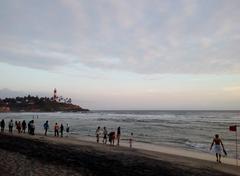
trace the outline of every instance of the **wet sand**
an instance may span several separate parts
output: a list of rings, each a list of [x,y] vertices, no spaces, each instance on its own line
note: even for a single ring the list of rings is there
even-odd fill
[[[223,176],[240,175],[240,167],[227,164],[220,164],[211,161],[164,153],[140,149],[131,149],[127,147],[121,147],[98,144],[91,142],[76,140],[69,138],[63,138],[47,137],[39,135],[34,136],[13,134],[14,135],[0,134],[0,175],[5,176],[22,175],[26,176],[34,175],[38,176],[43,175],[45,176],[49,175],[95,175],[128,176],[126,175],[171,176]]]

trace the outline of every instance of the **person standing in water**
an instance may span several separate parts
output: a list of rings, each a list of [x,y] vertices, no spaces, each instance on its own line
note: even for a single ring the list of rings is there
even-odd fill
[[[118,127],[117,130],[117,145],[119,146],[120,141],[121,131],[120,127]]]
[[[220,139],[218,134],[216,134],[213,140],[210,148],[211,151],[214,144],[214,150],[216,154],[216,161],[220,163],[221,163],[221,156],[222,150],[225,151],[224,146],[221,139]]]

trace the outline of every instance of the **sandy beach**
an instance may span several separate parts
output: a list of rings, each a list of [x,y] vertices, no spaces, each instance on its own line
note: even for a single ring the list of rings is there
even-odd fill
[[[21,134],[20,135],[16,134],[11,135],[7,134],[0,134],[0,164],[1,176],[9,175],[10,176],[17,175],[21,176],[40,175],[101,175],[147,175],[186,176],[190,175],[207,176],[213,176],[240,175],[240,168],[229,164],[220,164],[210,161],[206,158],[205,160],[181,155],[164,153],[154,151],[124,147],[110,146],[87,141],[75,140],[71,138],[63,138],[47,137],[40,135],[32,136]]]

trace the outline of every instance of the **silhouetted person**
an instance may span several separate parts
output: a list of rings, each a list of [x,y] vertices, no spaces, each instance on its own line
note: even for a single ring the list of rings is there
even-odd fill
[[[18,133],[21,133],[21,122],[19,122],[21,121],[17,122],[17,128],[16,126]]]
[[[103,143],[106,144],[107,142],[107,135],[108,133],[106,127],[104,127],[103,130]]]
[[[62,138],[63,136],[64,127],[62,123],[60,126],[60,130],[61,136]]]
[[[57,123],[55,123],[54,130],[54,134],[55,136],[59,136],[59,127]]]
[[[121,130],[119,126],[117,129],[117,145],[119,145],[121,133]]]
[[[31,127],[31,121],[29,121],[28,124],[28,132],[30,135]]]
[[[99,143],[100,131],[101,130],[99,125],[98,128],[96,130],[96,135],[97,143]]]
[[[22,125],[22,130],[24,134],[26,129],[27,128],[27,124],[26,124],[25,120],[23,120]]]
[[[67,124],[66,128],[67,138],[69,135],[70,129],[69,124]]]
[[[10,120],[9,125],[9,132],[12,133],[13,132],[13,128],[14,124],[13,125],[13,120]]]
[[[5,122],[3,118],[0,125],[1,127],[1,131],[3,134],[5,127]]]
[[[210,149],[211,150],[214,144],[214,150],[216,154],[216,159],[217,159],[216,161],[220,163],[221,163],[221,156],[222,150],[225,151],[224,146],[221,139],[220,139],[218,134],[216,134],[215,137],[212,142]]]
[[[109,141],[111,145],[114,145],[115,137],[115,132],[113,131],[109,133]]]
[[[48,121],[47,120],[44,124],[44,127],[45,133],[44,133],[46,137],[47,135],[47,134],[49,127]]]
[[[34,120],[31,120],[30,123],[30,134],[33,135],[35,134],[35,127]]]

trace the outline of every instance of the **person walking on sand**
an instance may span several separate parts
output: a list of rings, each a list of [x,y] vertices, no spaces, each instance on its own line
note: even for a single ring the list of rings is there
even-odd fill
[[[23,120],[22,125],[22,129],[23,133],[25,133],[26,127],[27,124],[26,124],[25,120]]]
[[[45,136],[47,136],[47,132],[49,128],[49,125],[47,120],[44,124],[44,126],[45,134],[44,132]]]
[[[119,146],[120,141],[121,131],[120,127],[118,127],[117,130],[117,145]]]
[[[69,134],[70,129],[69,124],[67,124],[66,129],[67,136],[68,138]]]
[[[1,123],[0,127],[1,125],[1,131],[3,134],[5,127],[5,123],[4,119],[2,119]]]
[[[60,126],[60,130],[61,136],[62,138],[63,136],[64,127],[62,123]]]
[[[9,125],[9,133],[12,133],[13,131],[13,127],[14,123],[13,125],[13,120],[10,120]]]
[[[132,148],[133,138],[133,133],[131,133],[129,140],[130,148]]]
[[[106,127],[104,127],[103,130],[103,143],[106,144],[107,142],[107,135],[108,133]]]
[[[100,131],[101,130],[99,125],[98,128],[96,130],[96,135],[97,143],[99,143]]]
[[[225,149],[221,139],[220,139],[218,134],[216,134],[213,140],[210,148],[211,151],[214,144],[214,150],[216,154],[216,161],[220,163],[221,163],[221,154],[223,149],[224,153],[225,153]]]
[[[57,123],[55,123],[54,130],[54,135],[58,137],[59,135],[59,127]]]

